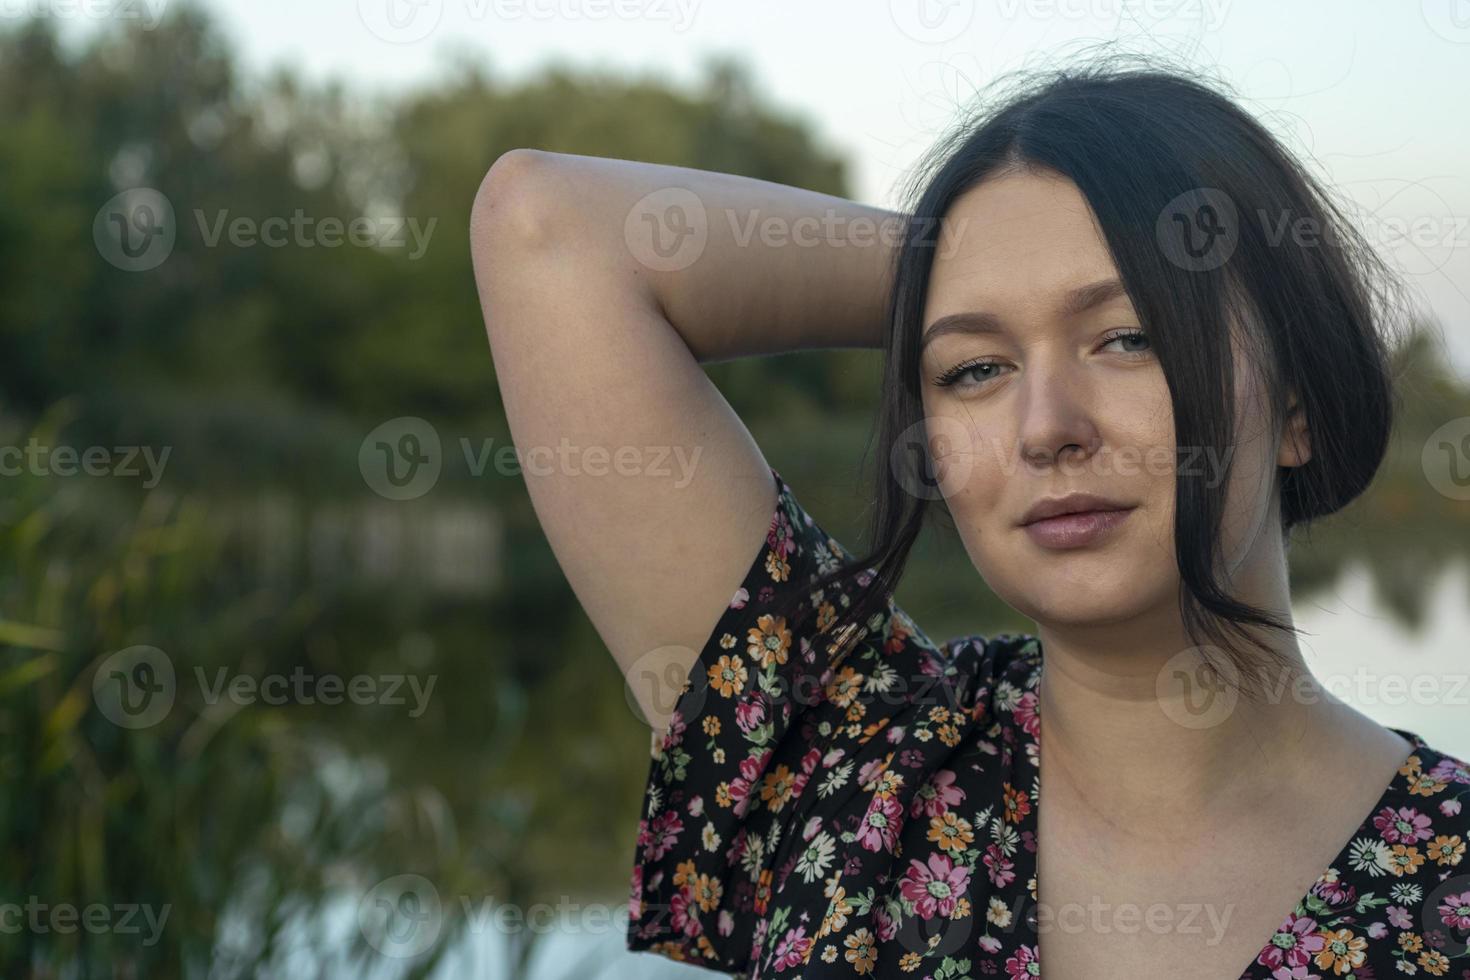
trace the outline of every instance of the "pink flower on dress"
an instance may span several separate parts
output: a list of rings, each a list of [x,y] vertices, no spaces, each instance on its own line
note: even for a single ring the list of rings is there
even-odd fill
[[[886,850],[891,852],[903,820],[903,806],[896,798],[874,796],[858,830],[857,838],[865,849],[876,852]]]
[[[1456,930],[1463,930],[1470,929],[1470,890],[1461,893],[1447,896],[1438,907],[1438,911],[1444,924]]]
[[[936,851],[930,854],[926,864],[910,858],[910,865],[900,886],[900,892],[903,897],[913,902],[916,914],[925,920],[936,916],[949,917],[969,883],[969,869],[955,864],[945,853]]]
[[[660,750],[661,754],[678,745],[682,742],[687,726],[683,715],[676,710],[670,719],[669,726],[663,735]]]
[[[652,821],[640,820],[638,842],[643,849],[643,855],[646,860],[657,860],[662,858],[677,842],[684,828],[682,821],[677,812],[673,810],[665,810],[654,817]]]
[[[1331,876],[1326,879],[1320,879],[1311,890],[1329,904],[1335,906],[1344,906],[1354,903],[1358,897],[1356,887],[1340,879],[1334,868]]]
[[[988,876],[992,883],[998,887],[1004,887],[1012,882],[1016,878],[1013,862],[1006,858],[998,846],[993,843],[987,846],[983,859],[988,871]]]
[[[686,936],[693,937],[700,935],[702,927],[697,917],[697,904],[688,888],[680,888],[672,898],[670,905],[670,916],[673,927]]]
[[[1374,818],[1373,823],[1387,843],[1407,845],[1430,839],[1433,835],[1430,817],[1413,807],[1401,807],[1397,809],[1385,806]]]
[[[1005,961],[1005,966],[1010,980],[1028,980],[1040,976],[1040,970],[1038,954],[1036,947],[1025,945],[1021,945],[1014,954]]]
[[[1038,713],[1038,696],[1033,692],[1025,692],[1019,699],[1013,711],[1013,715],[1016,721],[1025,732],[1034,738],[1038,737],[1040,732],[1040,721]]]
[[[1312,957],[1324,947],[1325,939],[1318,931],[1318,926],[1314,918],[1291,913],[1259,954],[1257,962],[1272,969],[1285,968],[1289,971],[1309,964]],[[1290,977],[1298,975],[1288,972],[1280,975]]]
[[[1314,972],[1305,964],[1289,968],[1284,966],[1273,970],[1271,974],[1272,980],[1321,980],[1321,975]],[[1367,976],[1360,971],[1358,975]]]
[[[887,768],[887,762],[881,758],[875,758],[861,766],[858,771],[857,778],[859,784],[864,785],[874,782]]]
[[[791,524],[784,508],[778,507],[773,516],[773,521],[768,532],[767,541],[769,547],[779,557],[783,559],[794,552],[796,545]]]
[[[897,931],[897,924],[884,907],[875,907],[873,913],[877,936],[882,943],[892,941]]]
[[[643,891],[643,866],[639,864],[634,867],[631,879],[630,885],[629,916],[634,922],[640,918],[641,914]]]
[[[813,940],[805,935],[805,925],[787,931],[777,945],[773,965],[778,972],[801,964],[805,960]]]
[[[954,808],[964,801],[966,793],[955,785],[956,775],[951,769],[939,769],[916,793],[911,808],[911,815],[916,817],[922,814],[929,817],[941,816],[945,810]]]
[[[748,734],[765,722],[767,716],[766,701],[765,697],[752,697],[747,699],[742,699],[737,705],[735,711],[736,723],[743,733]]]
[[[752,788],[761,775],[773,753],[773,749],[767,749],[757,756],[748,756],[740,762],[738,767],[740,775],[729,783],[729,794],[734,803],[733,812],[738,817],[744,816],[750,804]]]
[[[1426,775],[1436,781],[1470,784],[1470,764],[1457,758],[1445,756],[1427,771]]]

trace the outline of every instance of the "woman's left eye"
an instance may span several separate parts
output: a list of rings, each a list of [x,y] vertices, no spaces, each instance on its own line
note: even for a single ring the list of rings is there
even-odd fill
[[[1149,344],[1147,335],[1140,330],[1124,330],[1111,335],[1105,340],[1103,346],[1121,341],[1130,342],[1142,341],[1145,345]],[[1141,350],[1124,350],[1124,354],[1144,354],[1149,352],[1152,346],[1146,346]]]

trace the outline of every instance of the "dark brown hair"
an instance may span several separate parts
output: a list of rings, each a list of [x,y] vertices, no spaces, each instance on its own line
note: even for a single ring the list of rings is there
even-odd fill
[[[1083,67],[1007,77],[1015,87],[995,108],[968,119],[936,146],[913,180],[908,233],[898,251],[889,305],[870,550],[822,577],[813,589],[862,575],[854,602],[822,631],[854,643],[891,598],[936,494],[914,491],[935,486],[920,394],[919,339],[940,221],[959,196],[989,176],[1020,168],[1063,175],[1077,186],[1090,205],[1170,388],[1178,446],[1213,452],[1229,472],[1235,428],[1231,322],[1245,323],[1250,356],[1268,387],[1271,421],[1285,420],[1291,394],[1296,393],[1311,436],[1311,458],[1302,466],[1277,470],[1283,537],[1288,546],[1293,529],[1341,509],[1364,491],[1383,462],[1398,401],[1385,325],[1400,306],[1398,281],[1308,171],[1232,99],[1182,73],[1102,59]],[[1296,632],[1272,612],[1240,602],[1222,587],[1219,542],[1225,490],[1194,468],[1177,467],[1175,545],[1185,629],[1212,666],[1211,647],[1224,650],[1241,691],[1254,698],[1265,660],[1286,664],[1252,634],[1254,627]],[[1316,229],[1312,237],[1279,233],[1292,226]],[[1244,652],[1242,640],[1265,656]]]

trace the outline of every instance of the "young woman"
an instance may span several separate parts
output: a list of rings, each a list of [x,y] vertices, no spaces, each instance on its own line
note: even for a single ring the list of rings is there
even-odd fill
[[[1290,619],[1287,552],[1291,530],[1346,506],[1368,486],[1386,452],[1395,402],[1389,363],[1392,282],[1317,183],[1258,123],[1214,89],[1168,72],[1092,67],[1036,78],[939,146],[902,215],[760,180],[626,161],[515,149],[494,162],[474,205],[474,262],[496,370],[534,506],[575,593],[623,670],[653,728],[653,751],[633,873],[628,946],[743,976],[1005,978],[1191,978],[1457,976],[1468,970],[1470,767],[1407,730],[1382,726],[1332,696],[1306,668]],[[702,363],[802,348],[877,347],[886,354],[871,554],[854,557],[809,515],[701,369]],[[932,641],[891,598],[909,549],[934,505],[945,508],[982,579],[1037,631]]]

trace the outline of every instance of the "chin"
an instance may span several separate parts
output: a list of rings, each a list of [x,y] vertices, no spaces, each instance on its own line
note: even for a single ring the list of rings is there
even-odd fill
[[[1076,627],[1120,623],[1144,616],[1163,599],[1168,583],[1140,581],[1137,564],[1112,561],[1106,570],[1085,562],[1078,562],[1078,568],[1086,568],[1085,574],[1070,572],[1060,565],[1050,568],[1035,567],[1030,562],[1014,562],[1008,565],[1011,573],[998,579],[990,579],[998,596],[1016,611],[1039,623]],[[1027,572],[1023,578],[1015,579],[1016,568]]]

